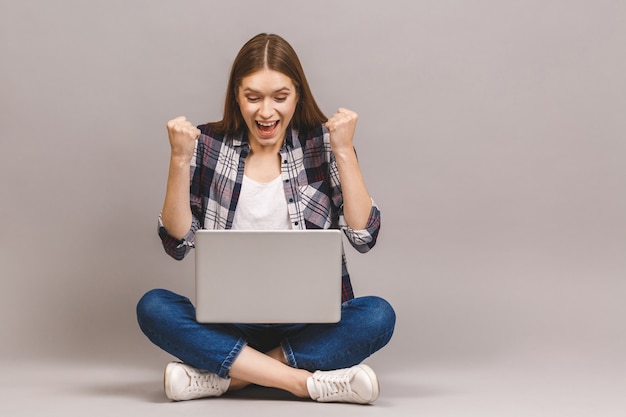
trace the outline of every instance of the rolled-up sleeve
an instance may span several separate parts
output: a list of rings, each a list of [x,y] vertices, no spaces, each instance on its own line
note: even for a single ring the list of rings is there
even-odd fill
[[[158,234],[162,242],[165,252],[176,260],[182,260],[186,255],[194,246],[194,241],[195,233],[200,227],[200,223],[194,215],[192,218],[192,224],[190,229],[182,239],[178,239],[171,236],[163,224],[161,216],[159,214],[158,223]]]
[[[360,253],[367,253],[376,243],[376,242],[380,228],[380,223],[381,219],[380,210],[372,198],[372,208],[371,208],[367,223],[364,229],[356,230],[349,227],[343,215],[343,212],[340,213],[339,220],[339,226],[344,232],[352,246]]]

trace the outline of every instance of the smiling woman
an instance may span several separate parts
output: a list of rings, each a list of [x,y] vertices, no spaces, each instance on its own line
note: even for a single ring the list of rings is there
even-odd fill
[[[275,156],[282,145],[283,138],[295,112],[298,100],[297,92],[290,78],[276,70],[264,69],[244,77],[238,89],[237,100],[242,116],[248,129],[251,149],[253,153],[266,152],[272,152]]]
[[[380,225],[380,212],[367,191],[353,145],[357,114],[342,107],[328,120],[314,101],[296,53],[285,40],[275,35],[260,34],[246,43],[235,59],[229,80],[223,120],[195,127],[184,117],[175,118],[167,123],[171,154],[165,201],[159,222],[159,233],[166,252],[181,260],[194,245],[195,232],[199,229],[341,229],[353,247],[365,253],[375,245]],[[323,402],[372,403],[379,395],[378,378],[372,369],[360,362],[390,342],[395,326],[395,311],[384,299],[374,296],[355,298],[345,260],[342,252],[341,321],[332,324],[254,325],[197,323],[191,300],[166,290],[153,290],[144,295],[137,306],[139,325],[152,342],[182,360],[168,364],[165,373],[165,392],[170,399],[179,400],[215,396],[253,384],[283,389],[297,396]],[[316,268],[313,253],[311,259],[303,268]],[[281,254],[277,253],[269,262],[282,262]],[[298,273],[293,272],[295,286]]]
[[[327,118],[321,110],[314,99],[298,56],[289,43],[276,34],[260,34],[249,40],[240,50],[233,63],[227,89],[224,110],[223,119],[216,123],[212,124],[216,130],[223,134],[234,135],[243,133],[245,124],[240,113],[238,97],[244,79],[250,75],[261,70],[268,69],[287,77],[295,90],[294,92],[297,97],[297,110],[294,114],[292,122],[294,128],[300,130],[308,130],[326,122]]]

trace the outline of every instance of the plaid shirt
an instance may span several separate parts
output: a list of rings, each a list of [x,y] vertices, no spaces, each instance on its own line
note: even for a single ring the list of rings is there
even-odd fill
[[[325,127],[321,126],[305,133],[289,130],[284,144],[280,151],[281,163],[281,173],[291,224],[294,229],[317,229],[340,228],[344,232],[352,246],[363,254],[374,246],[380,227],[380,211],[373,201],[366,229],[353,231],[347,224],[343,216],[343,199],[336,161],[331,151],[329,134]],[[245,160],[250,150],[247,137],[227,138],[216,132],[210,125],[200,125],[201,134],[197,142],[191,165],[190,201],[192,214],[192,224],[190,230],[184,238],[179,240],[170,236],[159,218],[159,234],[166,252],[175,259],[181,260],[194,245],[194,234],[197,229],[231,229],[243,180]],[[342,302],[354,298],[344,252],[342,256]],[[314,265],[314,256],[310,261]]]

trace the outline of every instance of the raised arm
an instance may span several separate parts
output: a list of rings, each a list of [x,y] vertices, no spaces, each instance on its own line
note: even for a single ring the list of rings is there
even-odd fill
[[[344,108],[340,108],[328,121],[326,125],[330,134],[330,144],[337,163],[343,197],[344,211],[344,217],[349,227],[355,230],[360,230],[366,227],[372,206],[372,201],[365,184],[357,159],[353,144],[353,139],[358,116],[355,112]]]
[[[184,116],[180,116],[167,122],[168,135],[171,149],[169,171],[165,198],[161,216],[163,225],[169,234],[176,239],[181,239],[191,230],[192,216],[189,199],[190,175],[190,165],[194,155],[195,143],[200,134],[199,130],[188,121]]]

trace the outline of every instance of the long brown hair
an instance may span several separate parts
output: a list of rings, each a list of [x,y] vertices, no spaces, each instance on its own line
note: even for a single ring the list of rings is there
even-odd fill
[[[297,54],[288,42],[278,35],[262,33],[249,40],[240,50],[233,63],[228,83],[222,120],[211,124],[215,129],[226,135],[240,135],[246,127],[236,99],[238,90],[243,78],[257,71],[267,68],[284,74],[290,78],[295,86],[298,97],[298,102],[291,123],[296,130],[305,131],[314,128],[327,121],[327,118],[319,108],[312,94]]]

